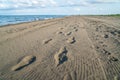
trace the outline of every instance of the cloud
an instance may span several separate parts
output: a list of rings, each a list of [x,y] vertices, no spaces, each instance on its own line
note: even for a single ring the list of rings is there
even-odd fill
[[[7,6],[8,5],[0,4],[0,8],[6,8]]]
[[[84,0],[78,1],[71,1],[69,0],[68,3],[69,5],[76,6],[85,6],[89,4],[88,2]]]
[[[61,5],[58,6],[61,7],[76,7],[85,6],[89,6],[89,3],[87,1],[83,0],[77,1],[79,0],[68,0]],[[65,3],[65,4],[64,5],[64,3]]]
[[[58,7],[73,7],[88,6],[86,7],[91,6],[95,4],[111,3],[115,3],[120,2],[120,0],[59,0],[61,1],[55,0],[0,0],[0,10],[9,10],[13,9],[11,10],[18,9],[27,9],[31,8],[29,9],[43,8]]]
[[[53,0],[49,0],[49,2],[53,5],[58,5],[56,4],[58,3]]]
[[[72,5],[76,4],[72,1],[68,1],[67,3],[71,5]]]
[[[120,0],[97,0],[97,1],[105,3],[111,3],[109,2],[113,3],[120,2]]]
[[[0,1],[0,9],[16,9],[31,8],[42,8],[57,7],[67,7],[82,6],[88,6],[89,3],[87,1],[83,0],[80,1],[76,0],[67,0],[66,2],[58,1],[60,2],[53,0],[4,0]]]
[[[116,3],[120,2],[120,0],[90,0],[92,1],[87,1],[88,3],[95,4],[99,4],[108,3],[106,4],[111,3]]]
[[[74,8],[75,11],[80,11],[82,9],[78,8]]]
[[[58,3],[53,0],[3,0],[1,1],[0,2],[0,9],[16,9],[29,8],[40,8],[52,6],[56,6],[57,4]]]

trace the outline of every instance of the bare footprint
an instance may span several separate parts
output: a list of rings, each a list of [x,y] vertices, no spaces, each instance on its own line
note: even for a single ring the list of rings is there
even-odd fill
[[[75,29],[75,32],[79,31],[77,30],[79,29]]]
[[[57,52],[58,53],[54,55],[55,63],[57,66],[63,63],[68,59],[67,54],[67,52],[66,47],[64,47],[60,48],[61,49]]]
[[[101,35],[101,37],[106,38],[106,39],[110,37],[109,36],[108,34],[105,34]]]
[[[112,62],[113,61],[114,62],[119,60],[115,57],[110,55],[111,56],[108,56],[109,61]]]
[[[76,29],[78,27],[73,27],[73,29]]]
[[[103,48],[102,52],[107,55],[111,55],[112,54],[108,51],[104,49]]]
[[[71,35],[72,32],[69,32],[65,34],[66,36]]]
[[[63,30],[65,28],[61,27],[60,26],[60,30]]]
[[[106,34],[105,33],[104,38],[108,38],[110,37]]]
[[[44,39],[43,44],[46,44],[50,42],[51,41],[53,40],[51,39],[47,39],[49,40],[45,40]]]
[[[63,34],[63,32],[59,31],[61,32],[56,32],[56,34]]]
[[[30,55],[25,57],[20,61],[20,62],[11,68],[11,70],[16,71],[21,69],[27,66],[36,60],[36,57],[32,55]]]
[[[75,38],[76,37],[71,37],[67,39],[67,42],[71,44],[73,44],[75,41],[76,43]]]

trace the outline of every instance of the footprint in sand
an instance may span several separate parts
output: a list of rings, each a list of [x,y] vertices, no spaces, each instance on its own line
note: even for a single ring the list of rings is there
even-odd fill
[[[104,38],[108,38],[110,37],[106,34],[105,33]]]
[[[75,32],[79,31],[77,30],[79,29],[75,29]]]
[[[109,61],[112,62],[113,61],[114,62],[119,60],[115,57],[110,55],[111,56],[108,56]]]
[[[103,48],[102,52],[107,55],[111,55],[112,54],[108,51],[104,49]]]
[[[20,62],[11,68],[12,71],[16,71],[21,69],[27,66],[36,60],[36,57],[32,55],[30,55],[25,57],[20,61]]]
[[[78,27],[73,27],[73,29],[76,29]]]
[[[76,42],[75,37],[71,37],[67,39],[67,42],[71,44],[75,43]]]
[[[44,39],[43,44],[46,44],[50,42],[51,41],[53,40],[51,39],[47,39],[49,40],[45,40]]]
[[[63,32],[59,31],[60,32],[56,32],[56,34],[63,34]]]
[[[54,55],[55,63],[57,66],[65,62],[66,60],[67,62],[68,57],[67,56],[67,52],[66,47],[61,47],[63,48],[59,48],[61,49]]]
[[[72,32],[68,32],[64,35],[67,36],[72,34]]]
[[[65,28],[61,27],[60,26],[60,30],[63,30]]]

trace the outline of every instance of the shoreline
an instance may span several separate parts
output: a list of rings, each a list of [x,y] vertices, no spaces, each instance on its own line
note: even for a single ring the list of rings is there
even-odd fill
[[[10,25],[22,24],[22,23],[30,23],[30,22],[43,21],[43,20],[55,19],[55,16],[58,16],[56,18],[63,18],[63,17],[66,17],[65,15],[63,16],[63,15],[30,15],[34,17],[34,16],[41,16],[42,17],[42,16],[51,16],[51,17],[46,17],[46,18],[38,18],[38,20],[36,19],[35,20],[27,21],[27,20],[22,22],[17,22],[17,21],[15,21],[13,23],[10,23],[10,24],[8,23],[8,24],[3,24],[3,25],[0,25],[0,27],[9,26]],[[25,15],[19,15],[19,16],[25,16]],[[26,16],[29,16],[29,15],[26,15]],[[17,16],[16,14],[15,16]],[[6,15],[7,16],[7,15]],[[52,17],[53,16],[53,17]]]
[[[22,24],[35,22],[40,21],[45,21],[43,20],[34,20],[36,21],[31,21],[25,22],[15,23],[11,24],[1,25],[0,28],[2,27],[6,27],[10,26],[14,25],[12,26]]]
[[[9,24],[3,25],[0,25],[0,28],[5,27],[17,25],[21,24],[34,23],[32,22],[44,21],[49,20],[58,19],[60,18],[51,18],[53,19],[49,18],[51,19],[44,19],[31,21],[21,22],[11,24],[13,23]],[[85,17],[83,16],[98,18],[96,17],[100,17],[103,18],[101,17],[105,18],[103,17],[110,18],[118,18],[118,19],[120,18],[114,15],[113,16],[109,15],[71,15],[69,16],[60,17],[62,18],[76,16],[80,16]]]
[[[45,19],[41,20],[38,20],[25,22],[16,23],[3,25],[0,25],[0,28],[5,27],[17,25],[23,24],[32,23],[40,21],[50,20],[52,19]]]

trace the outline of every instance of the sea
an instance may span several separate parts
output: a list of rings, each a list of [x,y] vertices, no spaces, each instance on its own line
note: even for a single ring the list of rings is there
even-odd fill
[[[0,26],[3,26],[11,24],[15,24],[19,23],[28,22],[35,21],[48,19],[59,18],[65,17],[67,15],[0,15]]]

